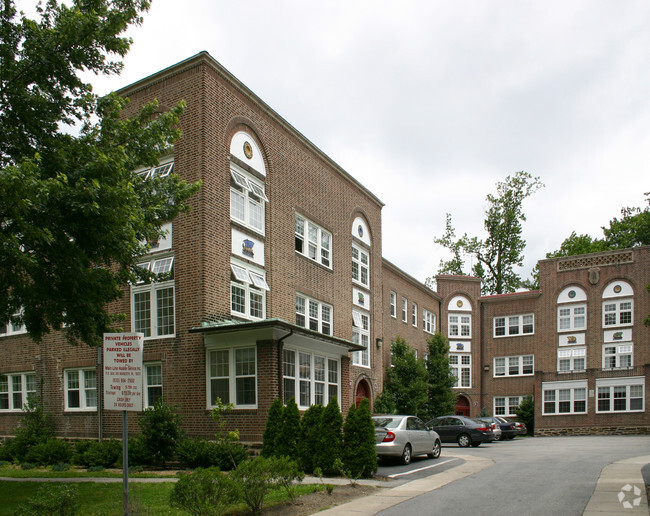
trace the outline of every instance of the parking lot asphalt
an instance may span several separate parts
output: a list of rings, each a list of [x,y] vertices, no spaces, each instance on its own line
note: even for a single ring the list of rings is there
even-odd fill
[[[500,505],[503,510],[514,510],[521,514],[576,514],[586,516],[623,515],[649,515],[642,468],[650,463],[650,455],[628,455],[650,450],[650,436],[578,436],[525,439],[468,450],[445,446],[440,460],[458,459],[455,466],[442,471],[433,468],[429,475],[407,482],[408,474],[391,481],[375,484],[384,488],[369,496],[320,512],[327,515],[350,515],[447,514],[468,514],[489,506]],[[525,484],[529,494],[536,489],[535,497],[519,490],[519,496],[512,496],[501,489],[494,490],[495,476],[506,470],[504,464],[509,464],[516,469],[526,467]],[[574,467],[585,471],[585,478],[576,478],[570,467],[562,468],[562,464],[552,466],[569,470],[570,477],[549,479],[544,469],[549,462],[566,458],[568,465],[571,461],[572,450],[576,450]],[[527,456],[538,457],[540,463],[521,466]],[[610,443],[618,446],[608,447],[607,453],[597,453]],[[507,486],[507,479],[503,479],[502,485]],[[474,489],[476,496],[468,496]],[[609,459],[618,454],[621,458]]]

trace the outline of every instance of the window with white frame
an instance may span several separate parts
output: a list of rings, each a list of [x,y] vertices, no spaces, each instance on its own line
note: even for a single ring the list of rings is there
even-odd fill
[[[467,354],[450,354],[449,359],[450,367],[452,372],[456,378],[456,383],[454,387],[461,388],[471,388],[471,355]]]
[[[157,257],[147,262],[137,264],[139,268],[144,269],[155,275],[154,280],[149,283],[142,281],[131,287],[131,309],[132,331],[143,333],[145,338],[175,337],[175,285],[173,277],[174,256]]]
[[[632,325],[633,323],[633,299],[624,299],[622,300],[608,300],[603,303],[603,327],[614,327]]]
[[[266,291],[270,290],[265,278],[265,273],[263,269],[255,268],[241,262],[232,260],[231,265],[231,314],[235,315],[248,319],[262,319],[265,317],[266,300]]]
[[[493,320],[493,333],[494,337],[506,336],[529,335],[534,333],[534,314],[526,314],[522,315],[495,317]]]
[[[587,382],[586,381],[566,382],[551,382],[542,384],[543,400],[543,415],[572,414],[587,414]]]
[[[163,385],[162,372],[162,363],[148,363],[144,365],[145,372],[144,405],[146,407],[153,407],[157,401],[161,398],[163,393],[162,389]]]
[[[407,321],[407,317],[408,311],[407,313],[408,306],[408,302],[406,298],[402,297],[402,321],[406,323]]]
[[[585,303],[580,305],[558,306],[558,331],[567,331],[582,330],[586,328],[586,307]]]
[[[352,247],[352,278],[354,282],[369,288],[369,255],[367,251],[358,246],[353,244]]]
[[[296,294],[296,325],[328,335],[332,335],[332,306],[300,294]]]
[[[265,203],[268,199],[265,194],[264,183],[252,176],[242,169],[231,163],[230,198],[230,213],[231,219],[259,233],[264,234],[265,214]]]
[[[519,406],[523,400],[523,396],[506,396],[502,397],[493,397],[493,414],[496,416],[516,416],[516,410]]]
[[[605,344],[603,347],[603,369],[629,368],[633,366],[633,343],[627,342],[629,343],[611,344]]]
[[[396,297],[397,297],[395,292],[391,291],[390,294],[390,316],[394,318],[396,318]]]
[[[324,356],[304,350],[285,348],[283,352],[283,400],[285,404],[293,397],[300,408],[306,408],[315,404],[326,405],[333,396],[339,402],[338,396],[340,391],[339,377],[340,379],[340,360]]]
[[[161,163],[157,166],[138,171],[136,172],[138,176],[142,176],[145,180],[149,180],[158,177],[167,177],[173,170],[174,160]]]
[[[352,357],[354,365],[358,365],[366,367],[370,367],[369,351],[370,333],[370,318],[368,312],[353,310],[353,327],[352,342],[360,345],[366,348],[362,351],[354,351]]]
[[[520,355],[522,356],[494,357],[493,373],[494,377],[517,376],[528,376],[534,374],[534,355]]]
[[[557,371],[565,373],[579,371],[586,371],[586,347],[576,347],[574,348],[564,348],[558,349],[557,358]]]
[[[435,333],[436,327],[436,314],[430,312],[425,309],[423,312],[423,327],[424,331],[431,334]]]
[[[64,377],[65,397],[65,411],[95,411],[97,408],[97,373],[96,368],[84,368],[66,369]]]
[[[412,305],[412,312],[411,317],[412,321],[411,322],[414,327],[417,327],[418,311],[418,306],[415,302]]]
[[[27,331],[24,323],[8,322],[0,325],[0,337],[22,334],[25,334]],[[20,312],[14,313],[14,317],[17,317],[21,315]]]
[[[20,411],[26,406],[30,398],[36,395],[36,374],[29,372],[22,373],[0,374],[0,411]]]
[[[308,258],[321,264],[326,267],[331,268],[332,264],[331,258],[332,248],[332,237],[330,233],[311,221],[300,215],[296,214],[295,219],[295,250]]]
[[[618,378],[596,379],[597,399],[597,405],[596,410],[598,413],[619,412],[643,412],[645,409],[645,377],[629,377],[627,378]]]
[[[471,338],[471,315],[455,314],[448,314],[448,335],[452,337]]]
[[[231,403],[237,408],[256,408],[257,402],[256,347],[236,347],[223,349],[208,349],[208,361],[209,400],[210,406],[214,406],[218,397],[224,404]]]

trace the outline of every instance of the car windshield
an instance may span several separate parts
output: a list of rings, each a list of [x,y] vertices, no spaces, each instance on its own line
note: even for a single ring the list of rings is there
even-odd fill
[[[396,428],[399,424],[403,418],[391,417],[376,417],[372,419],[376,427],[392,428]]]

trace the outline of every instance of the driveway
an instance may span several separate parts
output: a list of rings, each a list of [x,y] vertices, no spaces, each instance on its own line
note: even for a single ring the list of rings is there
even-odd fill
[[[650,448],[650,436],[573,436],[559,437],[519,438],[512,441],[490,443],[474,449],[463,449],[454,445],[444,446],[439,461],[451,458],[479,458],[493,462],[492,466],[396,505],[378,513],[385,516],[402,516],[406,514],[451,515],[482,514],[561,515],[582,515],[593,493],[602,470],[611,463],[629,458],[648,455]],[[450,473],[441,469],[440,476]],[[429,474],[438,474],[434,467]],[[399,478],[407,481],[408,475]]]

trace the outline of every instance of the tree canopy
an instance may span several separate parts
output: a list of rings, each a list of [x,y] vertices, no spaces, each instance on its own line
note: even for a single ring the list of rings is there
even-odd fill
[[[522,236],[522,222],[527,219],[523,211],[523,201],[544,186],[540,179],[523,170],[497,183],[497,194],[487,194],[488,207],[486,211],[484,225],[487,235],[485,239],[470,237],[466,234],[459,238],[456,237],[450,214],[447,214],[446,229],[443,236],[434,238],[434,242],[452,251],[453,257],[450,261],[441,261],[438,274],[465,274],[463,255],[470,255],[476,258],[476,262],[472,268],[472,274],[482,279],[482,294],[497,294],[515,291],[521,284],[521,278],[513,268],[523,265],[523,252],[526,243]]]
[[[102,335],[113,322],[106,305],[120,296],[122,287],[140,275],[149,275],[135,267],[138,257],[149,250],[147,242],[163,237],[162,225],[188,209],[187,201],[200,185],[189,185],[174,174],[148,179],[133,172],[139,168],[157,166],[162,155],[171,153],[172,146],[180,134],[176,126],[184,108],[181,104],[162,114],[155,102],[144,106],[137,115],[129,119],[120,116],[128,101],[113,94],[101,98],[92,92],[92,85],[82,80],[80,72],[118,74],[132,40],[121,35],[131,25],[141,23],[141,14],[149,8],[148,0],[72,0],[69,7],[52,0],[37,8],[37,20],[16,12],[14,0],[5,0],[0,11],[0,229],[0,322],[24,323],[31,337],[38,341],[52,329],[64,329],[69,340],[99,346]]]
[[[452,370],[449,361],[449,343],[447,337],[438,331],[427,339],[428,351],[428,355],[425,362],[427,372],[428,392],[428,397],[426,405],[426,419],[448,414],[453,413],[457,400],[457,393],[452,389],[456,386],[457,379]]]

